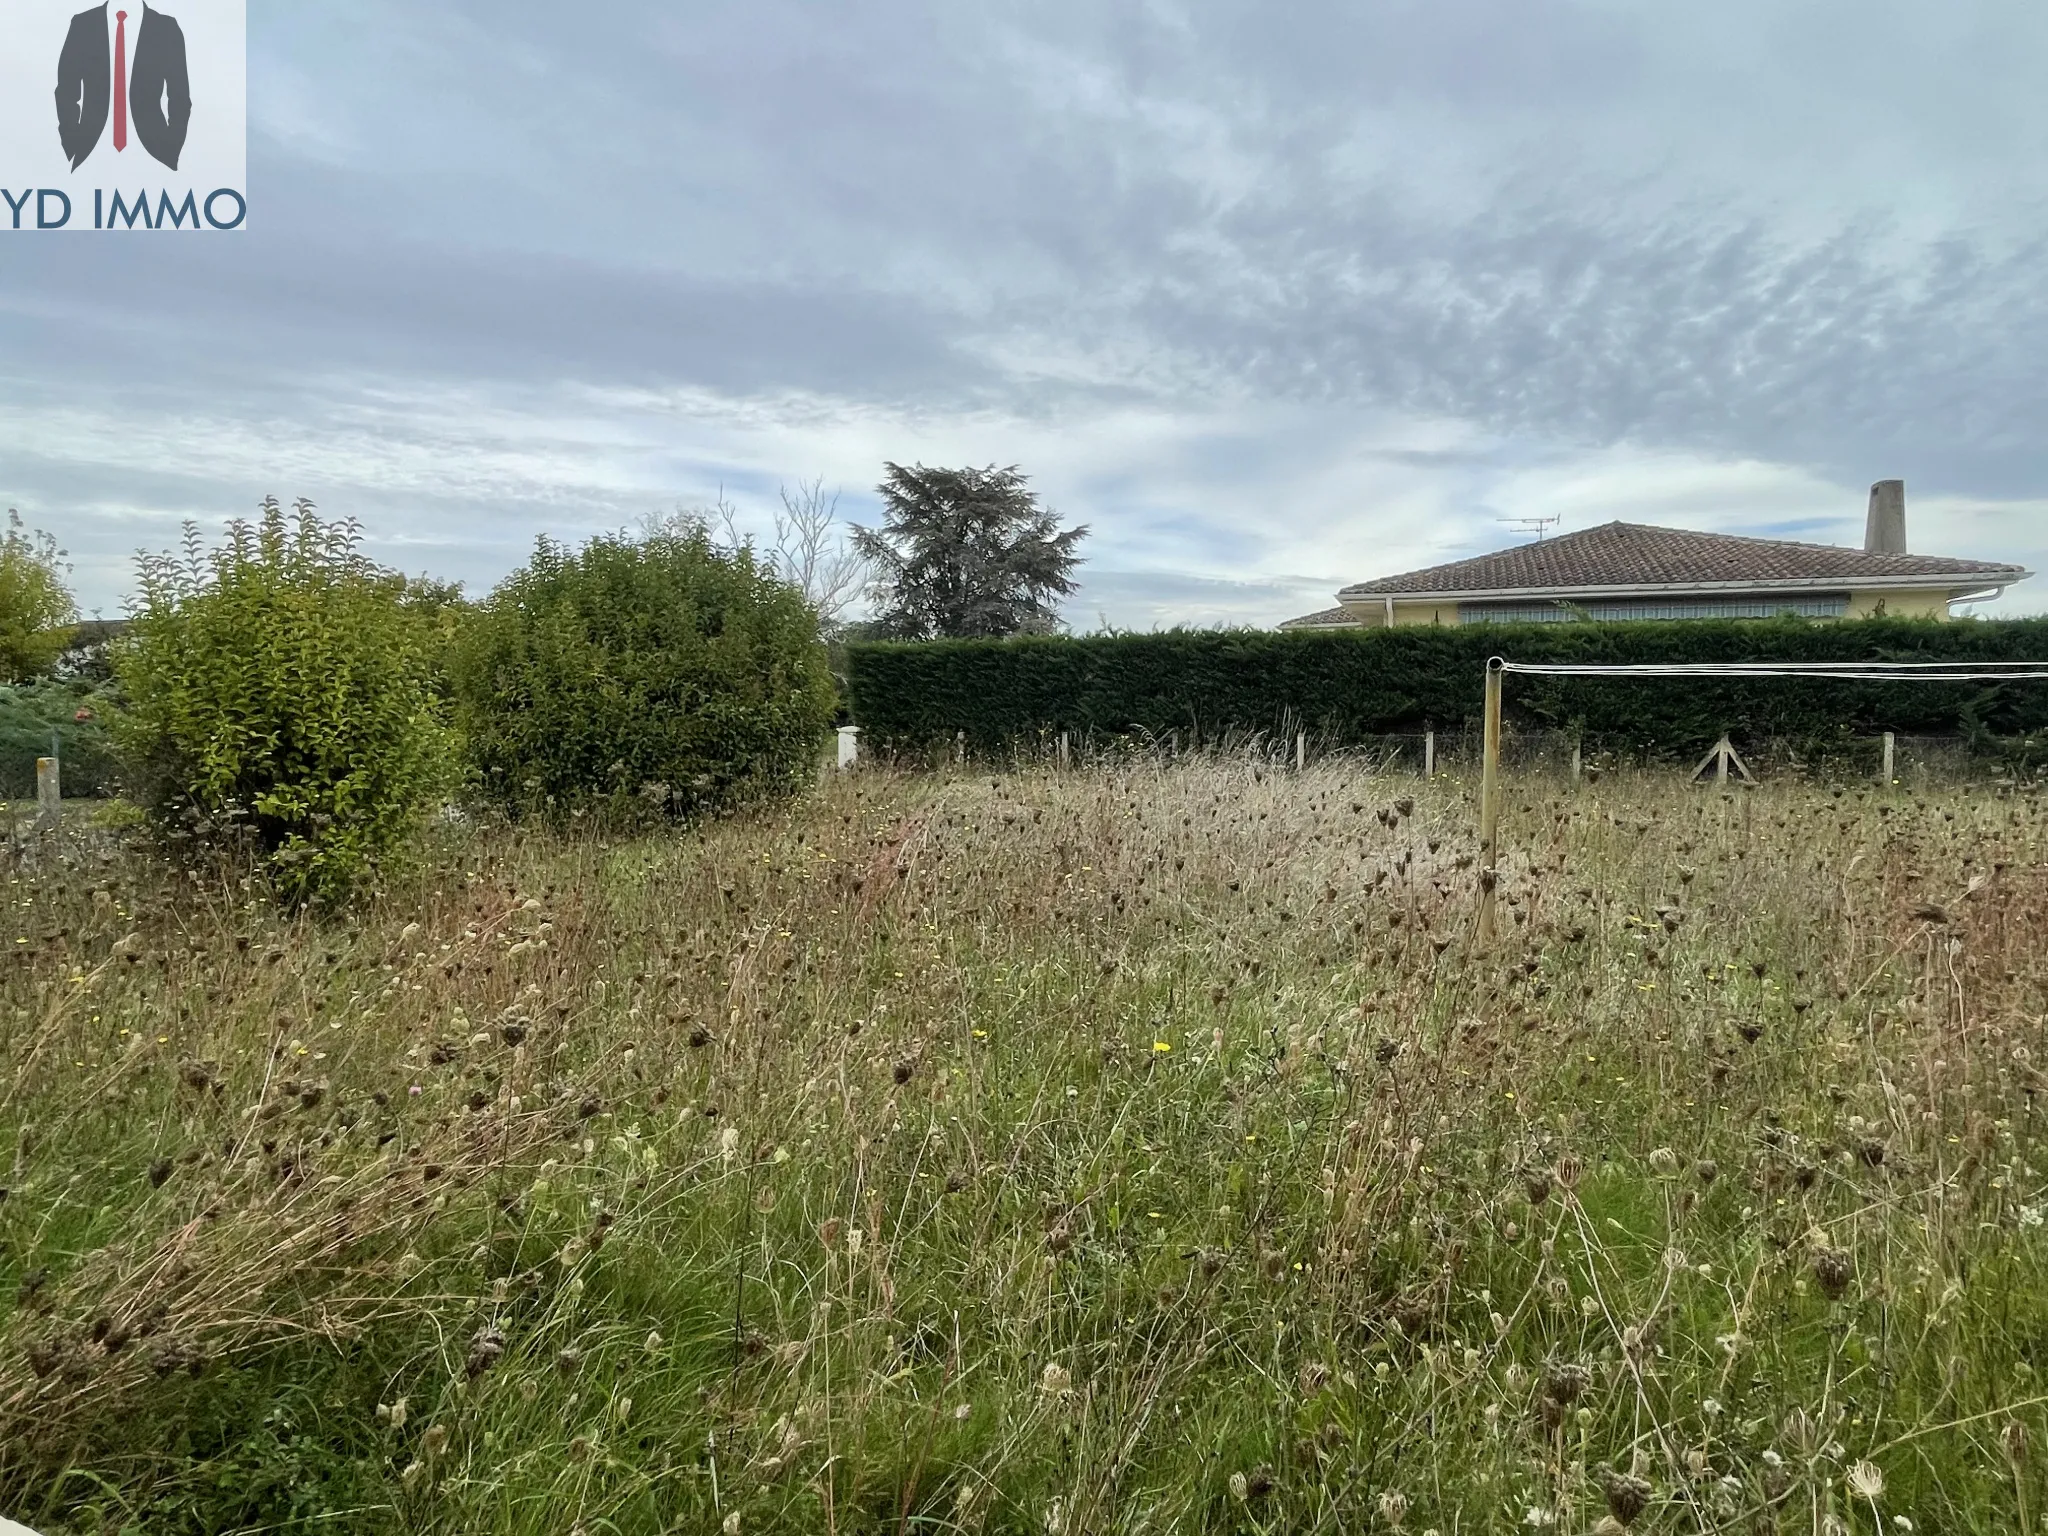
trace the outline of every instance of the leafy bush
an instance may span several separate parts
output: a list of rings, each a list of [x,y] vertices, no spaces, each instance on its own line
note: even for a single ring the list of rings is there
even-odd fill
[[[426,620],[406,603],[404,582],[362,556],[354,523],[326,523],[302,500],[289,520],[272,498],[257,523],[233,522],[224,546],[206,552],[188,526],[184,558],[146,556],[140,561],[141,604],[115,661],[128,706],[115,722],[133,793],[163,826],[212,841],[249,840],[287,899],[338,899],[360,884],[378,860],[395,853],[449,783],[453,754],[434,690],[432,638]]]
[[[83,680],[44,680],[12,686],[0,685],[0,799],[29,799],[36,793],[36,759],[49,754],[54,736],[62,766],[62,791],[67,798],[108,796],[116,792],[116,761],[106,722],[113,710],[112,694]]]
[[[876,745],[919,748],[964,732],[979,750],[999,750],[1049,731],[1182,733],[1184,740],[1299,726],[1338,740],[1464,726],[1480,717],[1485,661],[1498,653],[1523,661],[1638,662],[1769,660],[2048,660],[2048,620],[1940,622],[1875,618],[1826,625],[1797,620],[1401,628],[1328,633],[1214,631],[853,645],[847,657],[855,718]],[[1506,688],[1508,719],[1532,728],[1580,728],[1590,742],[1636,752],[1702,752],[1726,729],[1739,741],[1823,745],[1875,731],[2003,736],[2048,729],[2048,685],[2024,682],[1978,686],[1806,680],[1658,681],[1517,676]]]
[[[542,538],[530,563],[500,584],[467,624],[454,661],[460,720],[485,794],[508,810],[653,807],[678,816],[792,790],[811,773],[836,701],[817,619],[798,590],[778,580],[746,549],[720,551],[702,525],[682,525],[638,539],[599,536],[575,553]]]
[[[63,552],[50,534],[28,531],[18,512],[9,509],[7,530],[0,540],[0,681],[21,682],[46,670],[64,648],[77,609],[64,580]]]

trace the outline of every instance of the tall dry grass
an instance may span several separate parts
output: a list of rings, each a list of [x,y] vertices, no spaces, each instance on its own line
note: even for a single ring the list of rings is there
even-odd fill
[[[58,1529],[163,1531],[1309,1531],[2029,1529],[2042,1505],[2045,1189],[2037,1120],[2048,903],[2037,802],[1981,790],[1910,798],[1786,785],[1732,798],[1660,778],[1514,786],[1502,941],[1471,945],[1472,810],[1466,785],[1212,760],[1057,774],[851,777],[790,812],[665,839],[451,832],[428,871],[346,926],[285,920],[236,882],[161,872],[109,830],[23,856],[13,871],[0,1023],[0,1510]]]

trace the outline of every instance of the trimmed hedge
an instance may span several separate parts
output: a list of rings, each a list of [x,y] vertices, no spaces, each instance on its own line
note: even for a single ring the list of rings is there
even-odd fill
[[[1302,728],[1339,743],[1380,735],[1466,728],[1481,717],[1484,664],[1495,654],[1526,662],[2048,660],[2048,619],[1943,622],[1879,618],[1828,624],[1796,620],[1434,627],[1329,632],[1203,631],[854,645],[847,655],[853,717],[880,750],[919,750],[964,732],[976,751],[1004,751],[1054,732],[1181,734],[1183,742],[1214,741],[1227,734]],[[1507,684],[1509,724],[1527,729],[1577,729],[1596,747],[1653,755],[1705,751],[1725,729],[1741,744],[1785,743],[1816,752],[1877,732],[2015,737],[2048,730],[2048,683],[1963,684],[1843,683],[1809,680],[1614,680],[1515,676]]]

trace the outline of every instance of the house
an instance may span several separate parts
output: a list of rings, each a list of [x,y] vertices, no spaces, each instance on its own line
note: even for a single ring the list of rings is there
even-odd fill
[[[1349,585],[1337,593],[1339,606],[1288,621],[1280,627],[1288,630],[1486,623],[1754,618],[1790,614],[1820,619],[1879,615],[1947,619],[1953,604],[1993,598],[2033,573],[2013,564],[1910,554],[1906,551],[1903,481],[1881,481],[1872,488],[1864,548],[1855,549],[1616,522],[1460,561]]]

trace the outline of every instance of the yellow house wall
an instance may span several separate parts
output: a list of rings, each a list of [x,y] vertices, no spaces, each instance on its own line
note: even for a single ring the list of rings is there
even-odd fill
[[[1425,625],[1455,626],[1458,622],[1458,605],[1454,603],[1417,603],[1396,601],[1393,610],[1393,627]],[[1345,605],[1352,616],[1364,627],[1373,628],[1387,627],[1387,611],[1384,601],[1367,600]]]
[[[1947,590],[1921,591],[1850,592],[1848,616],[1852,618],[1867,618],[1882,613],[1888,617],[1946,619],[1950,617]]]
[[[1459,607],[1456,603],[1428,604],[1420,603],[1404,604],[1397,602],[1395,606],[1395,623],[1397,627],[1424,625],[1456,626],[1459,621]]]

